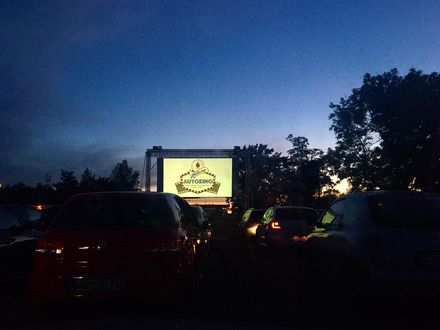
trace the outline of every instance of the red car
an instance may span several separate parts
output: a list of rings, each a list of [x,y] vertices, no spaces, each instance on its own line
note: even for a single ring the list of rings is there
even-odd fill
[[[108,192],[74,195],[61,209],[39,241],[35,254],[29,282],[29,296],[32,301],[60,301],[104,299],[117,298],[168,299],[183,296],[192,290],[194,284],[201,275],[204,268],[203,262],[207,260],[207,249],[201,237],[203,230],[199,225],[189,205],[181,198],[173,194],[136,192]]]

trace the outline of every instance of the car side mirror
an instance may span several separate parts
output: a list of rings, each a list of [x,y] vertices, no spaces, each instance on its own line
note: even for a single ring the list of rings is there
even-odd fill
[[[330,231],[335,229],[336,227],[335,223],[327,223],[317,222],[315,226],[318,231]]]
[[[323,233],[327,231],[327,229],[323,227],[315,227],[314,232],[319,233]]]

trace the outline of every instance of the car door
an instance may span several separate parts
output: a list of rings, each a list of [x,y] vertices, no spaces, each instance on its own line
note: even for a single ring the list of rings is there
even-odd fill
[[[309,251],[309,255],[314,266],[327,272],[332,273],[335,271],[335,263],[339,257],[336,253],[337,251],[340,238],[339,227],[343,217],[343,212],[346,202],[346,198],[343,198],[336,201],[327,208],[320,218],[313,232],[310,236],[308,241]]]
[[[356,258],[358,258],[357,253],[357,246],[359,243],[359,236],[358,219],[359,207],[356,201],[355,195],[351,195],[341,204],[337,204],[332,210],[341,213],[332,225],[331,230],[329,230],[329,243],[327,248],[329,261],[327,268],[331,274],[340,279],[349,278],[354,271],[355,264],[357,264]]]
[[[178,208],[181,219],[180,219],[184,228],[187,238],[187,244],[193,248],[194,254],[194,264],[196,271],[201,272],[203,271],[208,258],[209,251],[208,250],[209,246],[207,237],[206,230],[202,229],[199,224],[197,219],[188,203],[179,196],[175,196],[174,199]]]
[[[340,212],[339,216],[332,221],[332,223],[327,225],[327,238],[325,246],[324,256],[325,270],[336,278],[351,282],[366,278],[367,265],[369,261],[367,254],[369,239],[371,233],[365,220],[368,210],[365,200],[358,194],[349,194],[341,205],[335,204],[332,208],[332,212]]]

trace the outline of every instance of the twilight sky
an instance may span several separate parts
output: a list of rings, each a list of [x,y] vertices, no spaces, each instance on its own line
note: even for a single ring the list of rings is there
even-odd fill
[[[109,176],[114,165],[124,159],[141,173],[146,149],[156,145],[171,149],[208,148],[230,149],[234,147],[262,143],[284,154],[292,145],[284,139],[290,134],[308,137],[311,147],[326,150],[335,144],[334,134],[330,131],[329,104],[349,95],[352,88],[361,87],[364,73],[381,74],[396,67],[403,76],[413,67],[426,73],[438,72],[440,65],[440,1],[391,1],[235,0],[185,1],[179,0],[133,1],[57,0],[51,1],[1,0],[0,6],[0,183],[4,186],[21,182],[33,186],[48,174],[58,183],[61,169],[73,171],[78,178],[87,167],[98,176]]]

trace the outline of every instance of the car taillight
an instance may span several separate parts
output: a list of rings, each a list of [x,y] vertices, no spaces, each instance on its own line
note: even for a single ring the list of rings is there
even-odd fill
[[[387,267],[386,260],[380,241],[376,240],[372,240],[374,241],[369,242],[368,247],[370,258],[374,266],[380,269],[383,269]]]
[[[270,226],[272,227],[270,228],[277,230],[281,229],[281,226],[279,222],[277,221],[272,221]]]
[[[178,236],[174,236],[166,237],[166,236],[162,238],[162,239],[160,247],[160,252],[178,252],[184,250],[183,244],[182,243],[182,239]]]
[[[303,241],[307,241],[308,237],[309,236],[293,236],[292,239],[293,241],[298,242]]]
[[[49,240],[49,239],[45,237],[41,237],[38,242],[35,251],[35,253],[42,254],[60,254],[64,251],[64,246],[60,241],[56,240]]]

